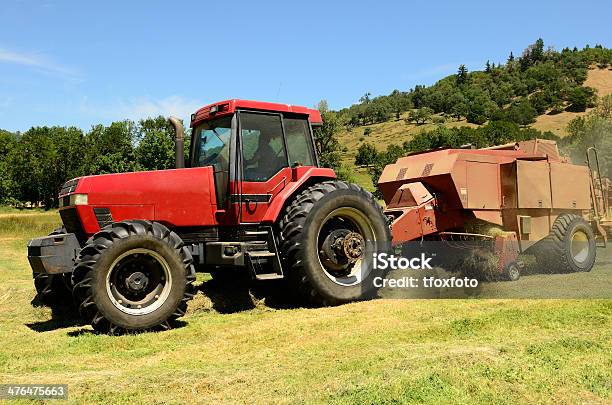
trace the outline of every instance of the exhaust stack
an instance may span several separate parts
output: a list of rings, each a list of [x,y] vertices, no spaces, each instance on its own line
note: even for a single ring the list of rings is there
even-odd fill
[[[184,156],[184,128],[181,120],[172,116],[168,118],[169,123],[174,127],[175,135],[175,165],[176,169],[185,167]]]

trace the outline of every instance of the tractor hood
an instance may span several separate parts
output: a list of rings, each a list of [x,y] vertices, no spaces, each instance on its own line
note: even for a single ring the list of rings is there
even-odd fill
[[[115,222],[128,219],[141,219],[157,221],[174,227],[181,226],[200,226],[213,224],[216,203],[212,167],[192,168],[87,176],[67,182],[60,194],[61,206],[60,213],[63,219],[68,210],[77,212],[86,234],[93,234],[110,221]]]

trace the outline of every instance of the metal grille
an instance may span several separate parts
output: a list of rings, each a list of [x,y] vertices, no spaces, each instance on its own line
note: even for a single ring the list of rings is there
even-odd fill
[[[401,168],[398,173],[396,180],[402,180],[404,177],[407,171],[407,168]]]
[[[79,180],[79,178],[78,178],[67,181],[63,186],[59,194],[59,196],[63,196],[74,192],[78,184]]]
[[[425,177],[429,175],[431,175],[430,174],[432,170],[434,165],[433,163],[429,163],[428,165],[427,163],[421,175],[421,177]]]
[[[93,209],[95,215],[100,228],[101,229],[108,225],[110,225],[113,223],[113,219],[109,208],[106,208],[98,207]]]

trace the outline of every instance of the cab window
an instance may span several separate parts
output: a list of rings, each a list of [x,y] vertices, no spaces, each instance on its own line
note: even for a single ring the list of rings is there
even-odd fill
[[[287,142],[287,148],[289,155],[289,159],[291,167],[304,166],[315,166],[314,162],[312,142],[308,122],[306,118],[290,118],[284,117],[284,124]]]
[[[244,181],[261,182],[268,180],[283,168],[289,166],[284,144],[281,120],[279,115],[240,112],[241,143],[243,158],[243,163]]]

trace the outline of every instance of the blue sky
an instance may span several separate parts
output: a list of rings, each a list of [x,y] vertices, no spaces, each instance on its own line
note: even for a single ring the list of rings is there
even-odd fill
[[[243,98],[312,106],[326,98],[332,108],[344,107],[356,102],[366,91],[376,95],[388,93],[394,89],[406,90],[417,84],[429,84],[454,71],[462,62],[472,70],[481,69],[486,60],[503,63],[511,50],[517,55],[539,37],[556,48],[601,44],[612,47],[612,3],[608,1],[372,1],[234,1],[165,2],[157,1],[63,1],[4,0],[0,5],[0,128],[23,131],[34,125],[73,125],[87,129],[93,124],[128,118],[135,119],[158,114],[175,114],[185,119],[201,105],[230,98]]]

